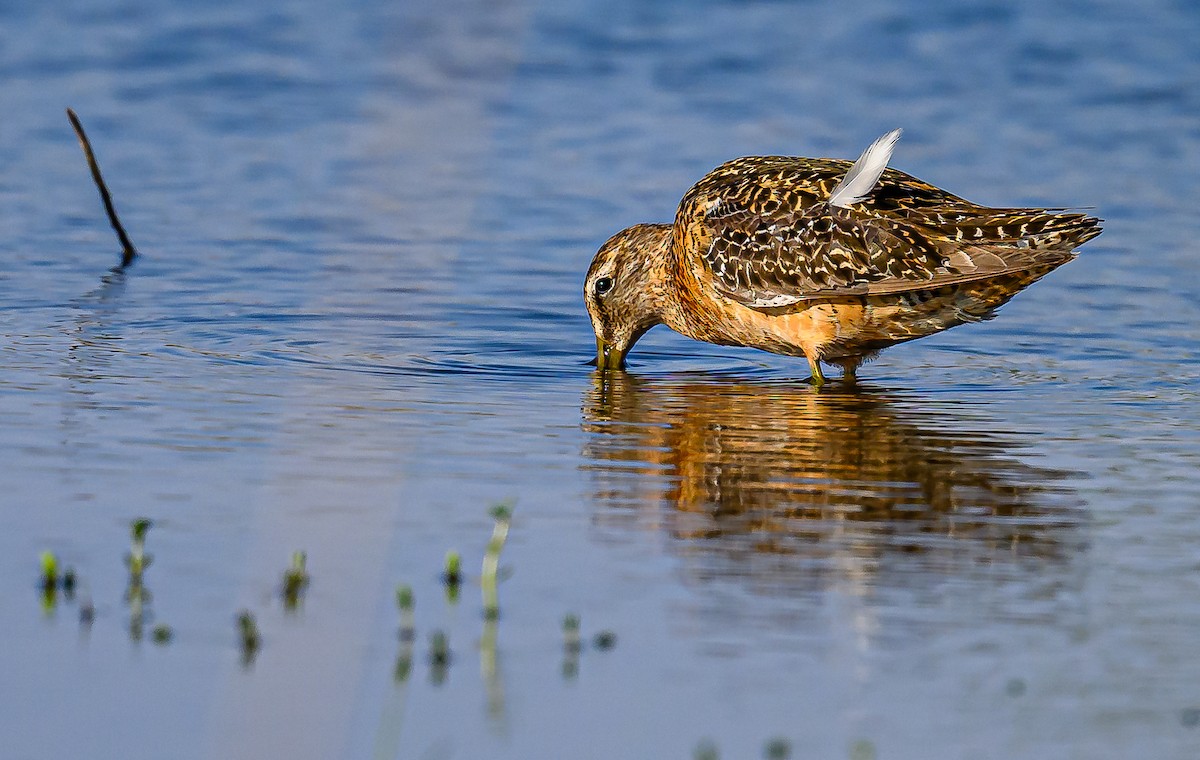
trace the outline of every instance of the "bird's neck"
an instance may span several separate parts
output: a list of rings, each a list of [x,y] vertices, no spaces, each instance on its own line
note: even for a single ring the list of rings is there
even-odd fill
[[[659,271],[661,275],[658,281],[654,283],[654,295],[653,300],[661,321],[673,330],[689,337],[696,337],[703,331],[701,326],[695,323],[695,314],[700,313],[694,306],[700,296],[700,286],[695,273],[690,270],[687,260],[678,249],[678,243],[670,235],[662,252],[663,264]]]

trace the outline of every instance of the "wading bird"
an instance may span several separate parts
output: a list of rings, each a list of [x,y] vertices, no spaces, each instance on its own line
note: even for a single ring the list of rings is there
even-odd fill
[[[596,337],[598,369],[621,369],[629,349],[650,328],[661,323],[688,337],[717,344],[747,346],[781,354],[806,357],[815,385],[825,382],[820,363],[839,364],[850,379],[860,364],[888,346],[940,332],[956,325],[988,319],[1015,294],[1075,256],[1074,248],[1101,233],[1098,218],[1062,209],[983,207],[887,166],[901,130],[880,136],[853,164],[845,160],[774,156],[738,158],[711,171],[684,195],[673,224],[638,224],[615,235],[600,248],[587,272],[584,296]]]

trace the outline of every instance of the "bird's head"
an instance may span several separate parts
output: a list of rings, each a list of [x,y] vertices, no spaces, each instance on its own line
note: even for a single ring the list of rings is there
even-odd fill
[[[597,369],[622,369],[626,354],[638,339],[652,327],[662,322],[662,306],[666,287],[667,261],[672,235],[672,226],[663,224],[641,224],[626,229],[609,239],[597,252],[587,273],[584,289],[584,300],[592,322],[597,344]]]

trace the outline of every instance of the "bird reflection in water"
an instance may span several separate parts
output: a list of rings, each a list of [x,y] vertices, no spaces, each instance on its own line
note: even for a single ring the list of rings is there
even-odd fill
[[[622,372],[597,373],[584,401],[585,459],[595,483],[596,520],[603,530],[653,527],[673,538],[671,551],[686,556],[685,573],[703,578],[741,576],[757,588],[789,595],[847,584],[867,588],[905,583],[901,578],[992,573],[998,563],[1029,570],[1047,562],[1061,565],[1081,541],[1079,501],[1064,483],[1071,473],[1028,464],[1035,456],[1014,431],[994,431],[979,410],[861,386],[821,392],[794,382],[717,378],[640,378]]]

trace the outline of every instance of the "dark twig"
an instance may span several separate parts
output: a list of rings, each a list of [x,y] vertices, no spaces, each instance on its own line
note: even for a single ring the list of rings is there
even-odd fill
[[[122,257],[120,266],[123,268],[128,266],[136,256],[137,252],[121,223],[116,212],[111,195],[103,178],[90,143],[80,121],[74,111],[68,107],[67,114],[84,151],[93,179],[100,193],[109,220],[123,247]]]

